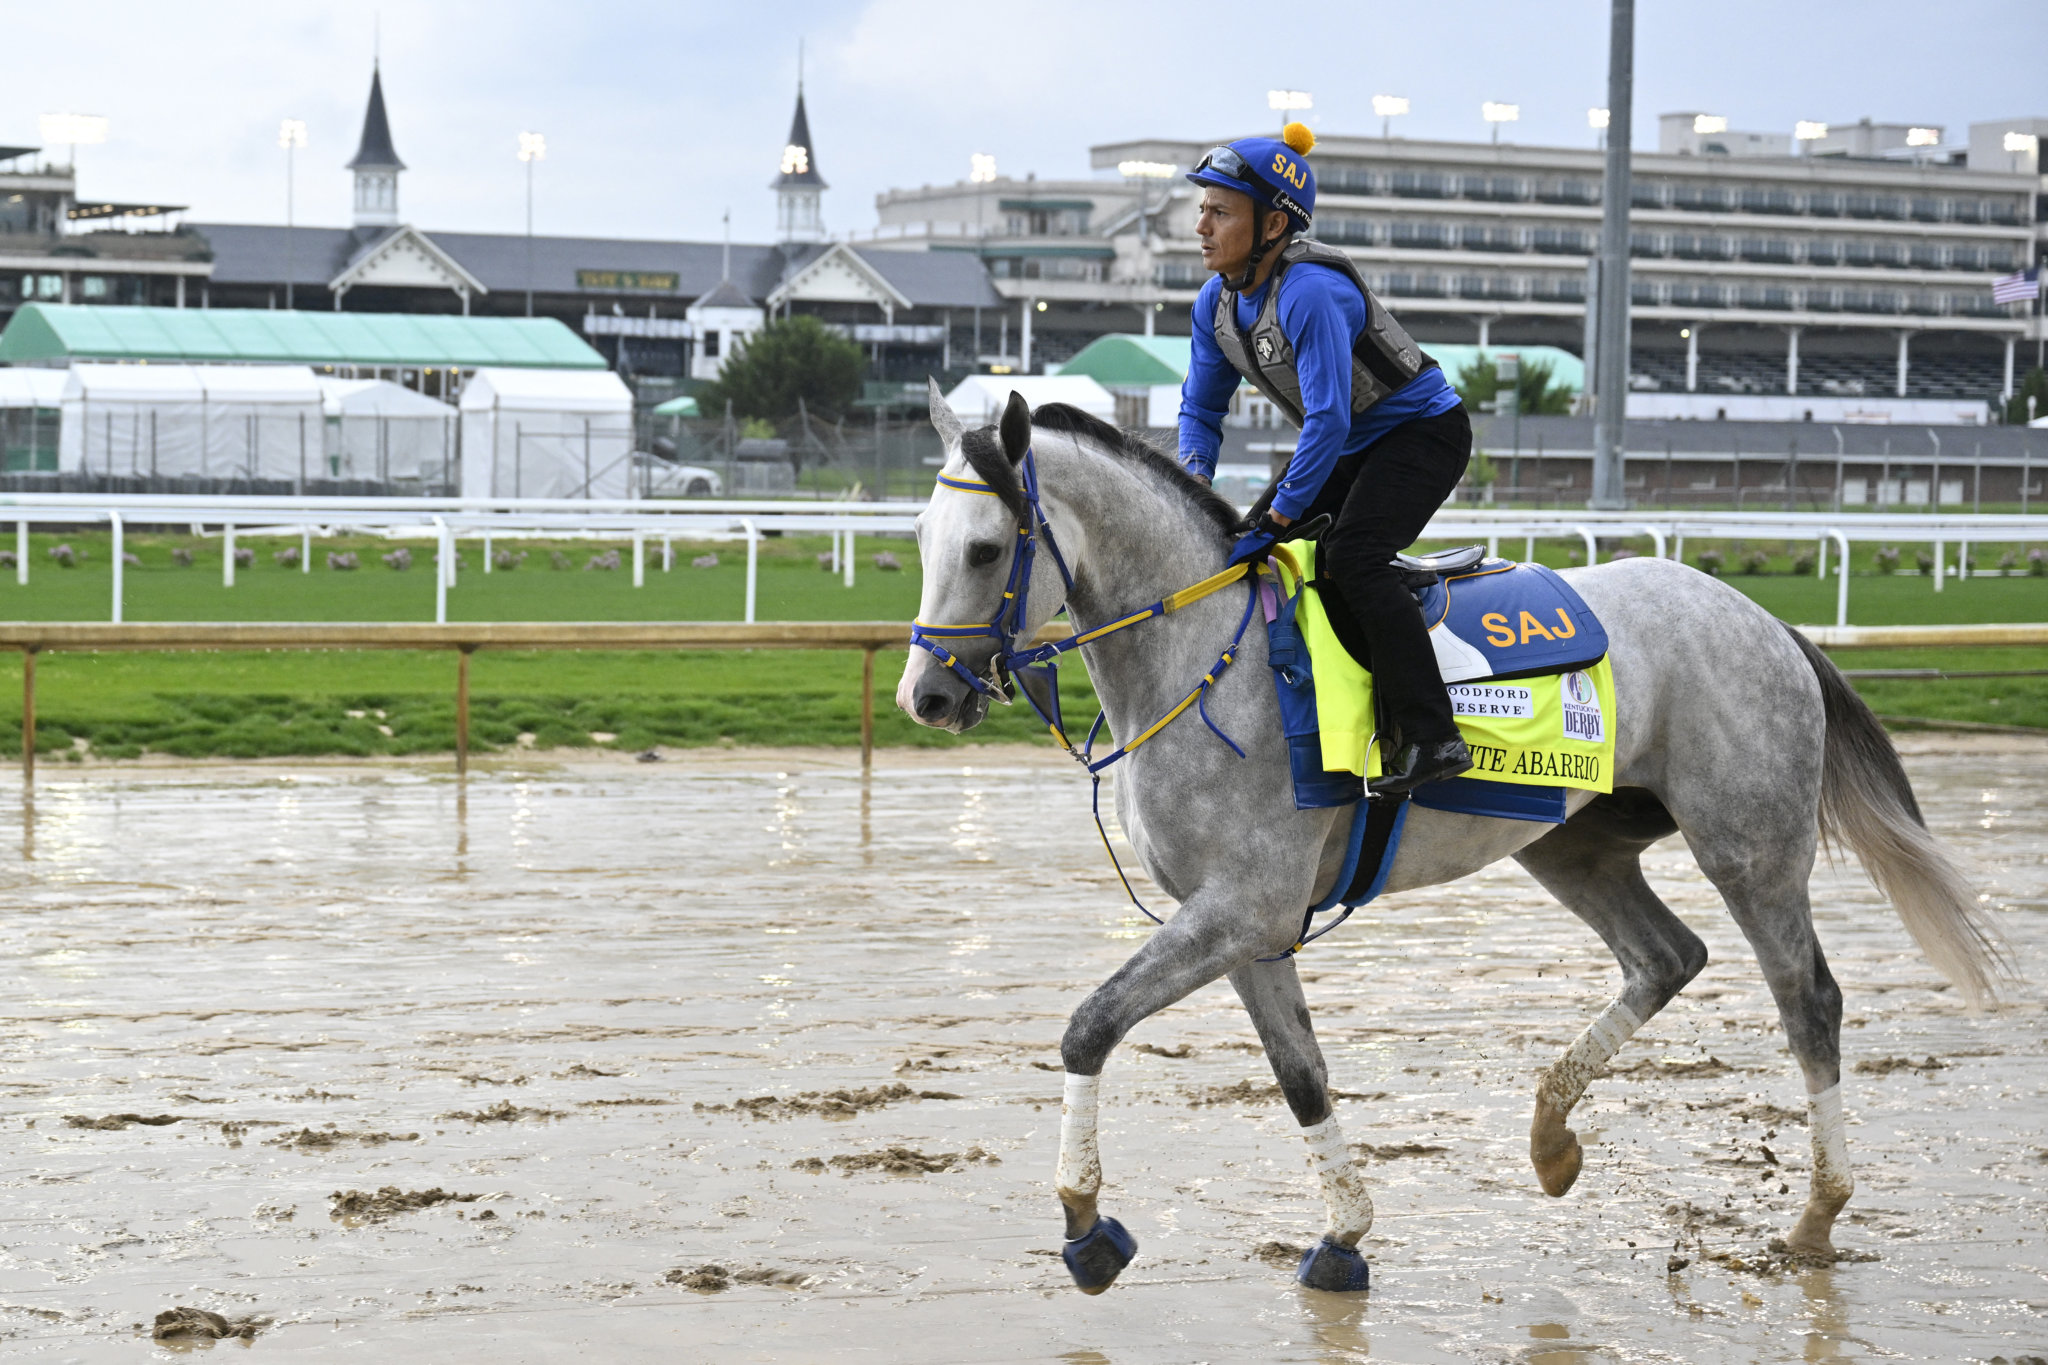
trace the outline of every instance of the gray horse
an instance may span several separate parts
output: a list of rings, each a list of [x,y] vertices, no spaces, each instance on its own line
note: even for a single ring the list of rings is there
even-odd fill
[[[1530,1151],[1543,1190],[1562,1197],[1580,1174],[1581,1148],[1566,1119],[1593,1076],[1707,964],[1706,946],[1648,887],[1638,860],[1651,843],[1680,831],[1757,956],[1806,1084],[1812,1147],[1811,1192],[1788,1243],[1800,1255],[1832,1261],[1831,1227],[1854,1190],[1843,1131],[1839,1042],[1842,1000],[1813,930],[1807,889],[1818,836],[1852,848],[1929,959],[1974,1006],[1988,999],[2005,965],[1995,931],[1925,827],[1897,754],[1872,714],[1823,654],[1732,588],[1672,561],[1640,557],[1566,573],[1607,628],[1616,693],[1614,794],[1571,791],[1571,817],[1561,826],[1412,809],[1385,889],[1395,891],[1446,883],[1511,856],[1603,939],[1621,966],[1624,987],[1537,1083]],[[1138,1022],[1226,975],[1249,1013],[1306,1144],[1329,1213],[1323,1245],[1357,1266],[1343,1285],[1302,1272],[1304,1283],[1356,1288],[1364,1279],[1358,1244],[1372,1223],[1372,1203],[1332,1113],[1325,1068],[1292,958],[1264,961],[1295,944],[1304,910],[1335,886],[1355,808],[1297,811],[1263,632],[1255,621],[1239,660],[1208,694],[1208,714],[1247,751],[1242,760],[1191,716],[1167,727],[1121,766],[1114,808],[1147,873],[1180,904],[1170,920],[1074,1011],[1062,1041],[1066,1096],[1056,1180],[1075,1279],[1091,1293],[1105,1289],[1132,1254],[1128,1235],[1098,1212],[1097,1092],[1107,1056]],[[1014,393],[998,426],[967,431],[932,386],[931,416],[947,447],[941,484],[919,521],[923,624],[994,620],[1026,512],[1019,467],[1031,450],[1045,515],[1074,578],[1069,592],[1050,554],[1035,557],[1025,640],[1064,605],[1079,627],[1106,623],[1220,570],[1237,513],[1161,453],[1063,404],[1032,410]],[[1212,666],[1243,618],[1245,589],[1236,587],[1088,646],[1088,668],[1115,737],[1135,736],[1167,713]],[[927,650],[912,649],[896,702],[919,723],[962,733],[983,719],[989,699]],[[971,672],[988,670],[996,642],[960,640],[953,651]],[[992,497],[947,484],[987,485]]]

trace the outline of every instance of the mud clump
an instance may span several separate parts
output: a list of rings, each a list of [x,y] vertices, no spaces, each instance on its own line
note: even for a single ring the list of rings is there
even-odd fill
[[[169,1342],[198,1342],[236,1339],[253,1340],[261,1328],[271,1324],[268,1318],[244,1318],[233,1320],[209,1311],[182,1306],[177,1306],[156,1315],[152,1333],[153,1340]]]
[[[1602,1075],[1618,1077],[1681,1079],[1702,1079],[1737,1073],[1739,1069],[1724,1062],[1711,1054],[1707,1058],[1690,1060],[1661,1058],[1643,1059],[1622,1067],[1607,1067]]]
[[[1270,1240],[1261,1243],[1252,1250],[1253,1258],[1279,1268],[1292,1270],[1297,1267],[1307,1248],[1275,1240]]]
[[[1884,1076],[1900,1071],[1911,1071],[1923,1074],[1947,1068],[1947,1064],[1931,1055],[1918,1061],[1908,1057],[1888,1057],[1858,1061],[1851,1069],[1857,1074]]]
[[[265,1140],[265,1145],[304,1151],[325,1151],[348,1145],[378,1146],[391,1142],[413,1142],[419,1140],[421,1134],[414,1132],[401,1134],[363,1130],[343,1130],[330,1125],[321,1129],[307,1128],[286,1132]]]
[[[187,1116],[171,1115],[145,1115],[137,1113],[121,1113],[96,1118],[80,1115],[64,1115],[64,1122],[68,1127],[100,1131],[121,1131],[133,1125],[160,1127],[184,1121]]]
[[[907,1176],[950,1172],[969,1164],[1000,1164],[1000,1158],[975,1145],[960,1153],[926,1153],[900,1145],[893,1145],[878,1152],[837,1155],[824,1162],[810,1157],[793,1164],[793,1168],[813,1173],[822,1173],[827,1165],[849,1175],[856,1172],[879,1171],[886,1174]]]
[[[1276,1103],[1284,1097],[1277,1083],[1257,1084],[1247,1078],[1232,1085],[1200,1088],[1187,1087],[1182,1090],[1192,1108],[1243,1103]]]
[[[625,1074],[622,1072],[601,1070],[579,1063],[572,1065],[564,1071],[555,1073],[557,1079],[584,1078],[612,1078]]]
[[[369,1222],[381,1222],[399,1214],[428,1209],[450,1203],[471,1203],[481,1198],[476,1194],[454,1194],[438,1187],[422,1191],[403,1191],[395,1186],[385,1186],[373,1193],[355,1190],[333,1192],[331,1196],[331,1217]]]
[[[1410,1142],[1394,1144],[1352,1144],[1352,1151],[1371,1160],[1384,1161],[1415,1157],[1427,1157],[1445,1154],[1449,1151],[1448,1146]]]
[[[565,1116],[562,1111],[540,1108],[520,1107],[505,1099],[495,1105],[475,1111],[452,1111],[438,1116],[443,1119],[480,1123],[493,1122],[513,1122],[531,1119],[552,1119]]]
[[[704,1293],[717,1293],[728,1289],[731,1284],[731,1273],[724,1267],[713,1264],[706,1264],[691,1270],[679,1268],[668,1271],[664,1277],[664,1282]]]
[[[760,1119],[780,1119],[803,1115],[818,1115],[830,1118],[847,1118],[895,1103],[911,1100],[954,1101],[964,1097],[951,1092],[915,1089],[900,1082],[857,1090],[809,1091],[790,1096],[762,1096],[742,1098],[727,1104],[695,1103],[694,1111],[710,1113],[737,1113]]]
[[[1195,1055],[1195,1050],[1190,1044],[1183,1042],[1172,1048],[1167,1048],[1147,1043],[1135,1044],[1132,1049],[1135,1052],[1175,1060],[1182,1060],[1190,1058]]]
[[[1784,1239],[1773,1237],[1761,1251],[1719,1250],[1702,1250],[1700,1259],[1728,1270],[1765,1276],[1793,1271],[1823,1268],[1842,1263],[1867,1263],[1881,1259],[1875,1252],[1836,1249],[1829,1253],[1794,1252]]]
[[[774,1287],[795,1288],[804,1286],[812,1278],[806,1273],[795,1271],[779,1270],[771,1267],[759,1266],[737,1271],[732,1277],[735,1282],[763,1284]]]

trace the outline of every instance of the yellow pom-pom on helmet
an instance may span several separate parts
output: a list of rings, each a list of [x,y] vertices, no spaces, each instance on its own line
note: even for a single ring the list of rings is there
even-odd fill
[[[1281,136],[1284,143],[1297,154],[1306,155],[1313,149],[1316,143],[1316,137],[1312,130],[1304,124],[1298,121],[1288,123],[1283,127]]]

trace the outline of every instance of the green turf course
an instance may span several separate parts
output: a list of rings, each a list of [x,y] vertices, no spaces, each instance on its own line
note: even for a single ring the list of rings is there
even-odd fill
[[[39,662],[38,752],[122,757],[154,752],[194,758],[439,753],[453,748],[455,658],[445,652],[47,653]],[[857,744],[860,654],[850,651],[526,653],[481,651],[472,662],[472,739],[477,750],[514,747],[523,733],[538,747]],[[414,568],[398,573],[377,560],[393,546],[382,539],[315,542],[313,573],[279,567],[272,556],[297,541],[239,541],[256,555],[231,590],[221,584],[219,539],[131,535],[127,545],[143,562],[126,570],[128,620],[432,620],[431,546],[413,544]],[[677,545],[674,572],[650,566],[643,589],[632,588],[630,570],[584,570],[583,563],[610,545],[570,541],[508,544],[528,554],[516,571],[481,574],[481,545],[465,544],[463,581],[448,594],[452,620],[737,620],[742,615],[745,544]],[[766,539],[761,545],[760,620],[911,619],[919,586],[916,546],[910,539],[862,539],[855,589],[817,568],[825,537]],[[1870,573],[1861,548],[1850,586],[1853,624],[2048,620],[2048,577],[1985,577],[1950,583],[1938,596],[1925,576]],[[0,617],[21,620],[106,620],[110,593],[107,533],[34,537],[31,584],[25,589],[0,570]],[[2048,677],[1938,682],[1866,681],[1863,693],[1881,713],[2048,729]],[[877,743],[931,746],[1043,738],[1024,705],[998,709],[965,741],[909,724],[892,706],[902,655],[890,651],[877,659]],[[1772,545],[1771,573],[1729,573],[1725,580],[1787,620],[1832,622],[1835,583],[1791,574],[1787,546]],[[2048,669],[2048,650],[1980,649],[1931,652],[1861,651],[1837,656],[1845,668]],[[19,752],[19,662],[0,659],[0,752]],[[1084,668],[1066,668],[1067,718],[1082,730],[1095,711]],[[46,554],[60,539],[87,554],[76,568],[60,569]],[[1572,542],[1540,541],[1538,559],[1560,567],[1571,561]],[[349,574],[324,568],[326,553],[353,549],[363,567]],[[896,556],[901,572],[878,572],[870,557],[880,549]],[[718,568],[690,569],[690,557],[715,552]],[[2013,547],[1981,547],[1972,552],[1981,565]],[[1731,565],[1753,546],[1719,543]],[[194,567],[173,565],[176,546],[193,550]],[[554,552],[568,556],[570,569],[548,568]],[[1688,541],[1687,561],[1709,546]]]

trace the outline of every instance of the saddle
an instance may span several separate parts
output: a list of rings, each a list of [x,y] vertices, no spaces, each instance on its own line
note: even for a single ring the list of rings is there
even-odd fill
[[[1541,565],[1488,558],[1484,546],[1471,545],[1420,556],[1397,554],[1393,561],[1422,611],[1445,683],[1562,673],[1591,666],[1607,653],[1606,633],[1595,615],[1561,577]],[[1341,591],[1324,569],[1323,542],[1314,542],[1308,587],[1315,589],[1330,628],[1359,668],[1371,672],[1370,646]]]

